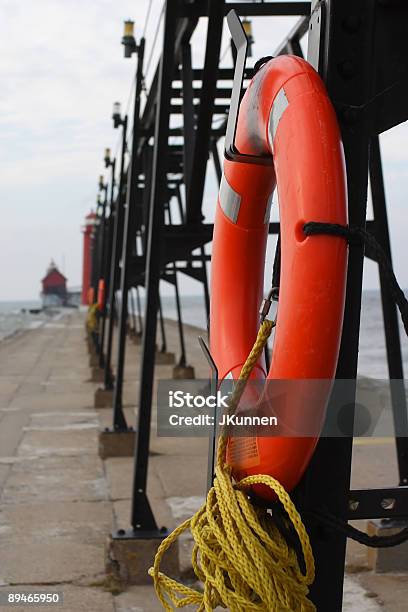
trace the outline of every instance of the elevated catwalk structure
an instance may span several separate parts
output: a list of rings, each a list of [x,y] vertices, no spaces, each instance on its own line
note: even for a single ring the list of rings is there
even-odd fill
[[[182,273],[202,282],[207,316],[209,303],[206,264],[210,257],[205,247],[211,242],[213,227],[203,219],[202,208],[208,157],[212,158],[219,182],[222,175],[217,143],[225,134],[226,120],[232,94],[233,68],[219,68],[221,41],[225,15],[234,8],[240,16],[271,17],[281,15],[299,15],[299,21],[287,38],[271,54],[302,54],[300,39],[308,32],[308,59],[322,76],[337,113],[343,139],[348,181],[349,223],[370,230],[391,258],[391,251],[378,135],[408,119],[408,59],[405,48],[408,31],[408,6],[395,0],[325,0],[310,2],[226,2],[222,0],[167,0],[164,6],[162,52],[143,107],[140,100],[144,84],[143,64],[145,40],[136,45],[130,30],[123,40],[127,57],[137,52],[136,91],[131,135],[126,121],[117,108],[113,119],[123,132],[118,188],[114,189],[115,166],[112,173],[111,189],[102,184],[104,194],[98,212],[93,281],[96,290],[99,278],[106,279],[107,303],[100,330],[100,365],[105,367],[105,389],[113,389],[113,430],[126,432],[129,428],[122,410],[122,391],[127,321],[128,290],[142,286],[145,290],[139,390],[131,529],[114,537],[137,538],[161,538],[146,492],[157,323],[160,307],[159,284],[162,279],[174,285],[179,313],[181,366],[186,363],[177,276]],[[319,610],[341,611],[346,539],[345,533],[327,528],[311,516],[315,508],[324,508],[341,520],[379,518],[408,520],[408,438],[403,434],[408,428],[397,312],[382,272],[380,279],[389,375],[396,383],[391,386],[400,486],[373,490],[349,490],[353,437],[321,438],[311,464],[293,496],[306,519],[316,560],[317,574],[310,596]],[[372,255],[360,244],[350,245],[344,328],[336,378],[356,379],[357,369],[363,268],[364,257]],[[201,17],[209,17],[203,67],[193,67],[191,38]],[[117,368],[114,377],[111,371],[112,335],[117,317],[118,343]],[[369,176],[375,218],[366,220]],[[348,415],[352,424],[355,399],[351,396]],[[270,231],[277,234],[280,225],[271,223]],[[182,119],[181,127],[174,127],[174,116]],[[245,69],[244,88],[252,72]],[[130,152],[130,161],[125,168],[126,147]]]

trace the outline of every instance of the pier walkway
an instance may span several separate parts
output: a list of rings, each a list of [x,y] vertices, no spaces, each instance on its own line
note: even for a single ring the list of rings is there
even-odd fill
[[[131,484],[133,465],[132,458],[113,458],[102,462],[98,455],[98,432],[101,426],[111,426],[111,411],[93,408],[93,396],[98,384],[89,381],[90,371],[84,336],[84,313],[73,312],[36,330],[23,333],[0,344],[0,590],[63,592],[65,612],[153,612],[161,610],[151,586],[134,586],[114,595],[116,587],[105,582],[104,551],[106,538],[114,526],[129,528]],[[152,436],[148,492],[158,523],[171,528],[188,516],[201,504],[205,489],[207,441],[203,439],[160,439]],[[344,610],[351,612],[380,610],[398,612],[404,610],[408,591],[407,576],[374,575],[365,568],[366,551],[358,546],[350,546]],[[393,447],[385,441],[372,442],[356,446],[358,466],[354,472],[355,485],[388,484],[393,481]],[[139,347],[128,341],[124,396],[129,423],[134,424],[139,370]],[[186,341],[190,361],[199,377],[207,376],[207,367],[196,340],[199,330],[186,326]],[[183,540],[180,546],[181,569],[185,579],[192,575],[188,555],[191,542]],[[176,325],[170,322],[167,326],[170,351],[176,347]],[[171,366],[156,366],[157,377],[170,378]],[[32,606],[12,606],[10,611],[33,610]]]

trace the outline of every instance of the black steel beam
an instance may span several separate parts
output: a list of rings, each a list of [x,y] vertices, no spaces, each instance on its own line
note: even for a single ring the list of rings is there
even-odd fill
[[[229,104],[217,104],[214,100],[214,102],[209,108],[209,114],[211,114],[211,120],[213,115],[224,115],[228,114],[229,108]],[[171,104],[171,114],[178,115],[183,114],[183,108],[181,104]],[[193,108],[196,115],[200,115],[201,111],[201,104],[195,104]],[[208,129],[209,134],[211,130],[211,124]]]
[[[100,368],[104,368],[105,362],[105,355],[104,350],[107,314],[107,297],[109,293],[110,281],[109,275],[112,252],[114,228],[114,202],[115,180],[116,158],[111,163],[111,179],[110,202],[110,210],[109,217],[107,221],[107,227],[106,231],[107,235],[107,241],[106,252],[104,262],[104,270],[103,277],[105,281],[105,294],[101,320],[100,321],[100,343],[99,366]]]
[[[217,67],[217,81],[221,80],[232,81],[234,77],[234,68],[223,68]],[[204,69],[200,68],[193,68],[193,81],[202,81],[204,72]],[[182,81],[182,76],[181,69],[176,67],[173,77],[174,81]],[[253,69],[248,67],[244,70],[244,79],[247,80],[251,79],[253,76]]]
[[[187,193],[190,187],[192,164],[195,145],[195,123],[193,93],[193,83],[191,53],[191,47],[190,43],[182,44],[181,53],[182,81],[182,101],[183,123],[183,150],[184,182]],[[185,221],[185,216],[183,212],[181,220]],[[180,209],[182,212],[182,205],[180,201]]]
[[[408,120],[408,58],[406,50],[406,43],[408,35],[408,2],[390,2],[382,1],[376,3],[376,14],[375,33],[376,43],[373,53],[373,61],[375,68],[375,89],[373,97],[369,104],[370,110],[373,114],[373,133],[380,133]],[[356,74],[354,78],[359,78]]]
[[[152,182],[150,200],[150,216],[146,263],[146,295],[143,338],[141,354],[141,358],[138,419],[134,470],[131,521],[134,531],[139,533],[157,531],[157,526],[148,500],[146,491],[150,436],[152,400],[159,291],[162,237],[161,236],[164,219],[164,205],[167,194],[167,150],[169,126],[172,76],[174,67],[176,36],[178,22],[179,0],[167,0],[164,21],[163,47],[159,70],[152,172]]]
[[[233,9],[240,15],[245,16],[287,16],[306,15],[310,14],[311,6],[311,2],[286,2],[226,2],[224,6],[224,15],[228,14],[229,11]],[[208,15],[208,3],[205,0],[184,5],[183,10],[183,16],[189,16],[202,17]]]
[[[382,307],[386,344],[389,378],[394,379],[390,387],[394,423],[396,432],[408,431],[408,421],[406,395],[397,309],[389,287],[387,277],[383,270],[379,267]],[[370,179],[374,216],[376,227],[376,237],[383,248],[390,263],[392,263],[391,247],[388,224],[384,183],[383,178],[380,145],[378,135],[374,135],[371,140],[370,157]],[[397,457],[400,485],[408,485],[408,438],[396,436],[396,443]]]
[[[148,140],[149,136],[149,130],[155,125],[156,111],[156,106],[158,102],[159,86],[160,60],[159,61],[148,94],[146,102],[141,119],[141,130],[147,130],[148,134],[140,140],[138,152],[139,154]],[[190,39],[194,31],[198,21],[197,17],[177,19],[174,47],[174,56],[178,57],[182,44],[186,44]],[[173,75],[175,68],[173,65]]]
[[[221,183],[222,175],[222,169],[220,161],[219,154],[217,146],[217,141],[213,138],[210,143],[210,148],[214,165],[215,172],[217,177],[217,180],[219,184]]]
[[[217,75],[223,26],[224,6],[224,0],[208,0],[208,21],[204,70],[202,82],[202,89],[197,126],[190,185],[187,193],[186,214],[187,221],[196,224],[202,221],[202,204],[209,148],[210,144],[212,119],[214,112],[222,112],[221,108],[215,111],[214,104],[215,95],[217,84]]]
[[[324,4],[327,11],[326,27],[321,30],[324,42],[321,58],[322,73],[331,99],[335,102],[341,100],[347,104],[367,103],[372,94],[372,53],[374,42],[375,3],[366,0],[356,3],[351,0],[328,0]],[[296,492],[305,508],[327,507],[330,512],[344,520],[348,518],[348,506],[352,450],[352,438],[321,438],[303,481]],[[318,610],[341,612],[342,608],[346,537],[341,533],[329,531],[312,521],[307,520],[306,525],[310,536],[316,564],[316,579],[311,588],[311,598]],[[357,123],[349,123],[341,111],[339,117],[343,140],[347,171],[349,223],[358,227],[365,227],[366,213],[370,120],[367,114],[360,117]],[[357,371],[364,250],[362,246],[354,245],[349,248],[346,301],[342,337],[336,377],[343,379],[356,379]],[[351,85],[343,63],[345,50],[353,56],[353,68],[359,75],[359,79]],[[309,55],[316,57],[316,47],[320,47],[320,40],[314,29],[309,32]],[[345,26],[350,15],[355,16],[360,24],[357,31],[350,32]],[[351,406],[349,413],[350,423],[354,423],[354,411]],[[352,407],[356,395],[350,393],[349,400]]]
[[[232,90],[230,87],[216,87],[215,98],[218,99],[231,99]],[[172,98],[176,98],[176,99],[184,97],[183,88],[181,87],[176,87],[173,83],[172,94]],[[199,101],[201,94],[201,87],[192,87],[192,98]]]
[[[310,15],[311,7],[311,2],[227,2],[224,9],[226,14],[232,9],[242,16],[285,16]]]
[[[180,358],[178,362],[179,366],[185,367],[187,363],[186,357],[187,357],[184,335],[181,304],[180,298],[176,264],[173,262],[170,269],[172,270],[173,274],[170,282],[173,284],[175,292],[175,297],[177,316],[178,329],[180,346]],[[170,225],[172,224],[171,203],[170,201],[167,208],[168,221]],[[166,280],[169,280],[169,276],[166,274],[165,276]],[[176,199],[178,195],[177,193]]]
[[[408,487],[396,487],[392,488],[374,489],[351,490],[348,497],[349,501],[348,517],[350,520],[390,518],[391,519],[403,519],[408,520]]]
[[[111,358],[112,354],[115,310],[115,294],[117,286],[119,263],[120,246],[122,241],[124,205],[123,196],[123,188],[125,172],[124,166],[125,162],[127,127],[127,117],[125,117],[122,127],[122,147],[121,152],[120,175],[118,192],[115,207],[114,225],[111,258],[111,262],[109,289],[109,310],[108,327],[107,344],[104,368],[104,385],[105,389],[113,389],[113,379],[111,365]]]
[[[161,342],[161,346],[159,350],[159,351],[163,353],[167,352],[167,344],[165,327],[163,314],[162,303],[160,296],[160,291],[159,293],[158,306],[159,322],[160,326]]]
[[[145,39],[143,37],[140,42],[137,57],[136,84],[133,117],[133,129],[130,162],[127,171],[127,180],[126,201],[121,261],[120,288],[121,298],[118,313],[118,337],[116,378],[113,397],[113,428],[117,430],[127,430],[128,428],[123,409],[122,397],[126,343],[126,334],[128,307],[128,290],[129,262],[132,252],[132,240],[136,233],[137,209],[136,195],[137,196],[139,160],[137,153],[139,134],[139,124],[140,106],[143,83],[143,66]]]

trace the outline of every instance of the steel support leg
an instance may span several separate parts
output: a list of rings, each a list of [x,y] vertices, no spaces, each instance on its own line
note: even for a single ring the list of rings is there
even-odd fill
[[[112,257],[112,253],[114,229],[114,218],[113,214],[114,204],[115,176],[116,160],[115,158],[111,164],[111,182],[110,205],[110,214],[106,228],[107,242],[103,264],[103,277],[105,280],[105,294],[100,325],[100,344],[101,346],[99,360],[99,367],[104,369],[105,363],[105,351],[104,347],[105,341],[106,324],[107,314],[107,295],[109,292],[110,283],[109,272],[109,263]]]
[[[222,178],[222,169],[220,161],[219,154],[217,146],[217,143],[215,139],[211,139],[210,145],[212,157],[213,159],[214,167],[218,182],[220,185]]]
[[[133,333],[136,334],[137,332],[136,317],[136,313],[135,300],[133,288],[130,288],[129,292],[130,296],[131,306],[132,329]]]
[[[370,99],[372,88],[372,59],[374,15],[375,5],[367,0],[357,4],[349,0],[330,0],[323,4],[327,10],[326,29],[322,46],[319,39],[314,38],[316,27],[309,31],[309,56],[320,58],[319,64],[330,96],[333,101],[341,100],[343,105],[362,105]],[[352,451],[352,438],[321,438],[302,484],[297,488],[296,497],[305,509],[323,507],[342,519],[347,520]],[[311,598],[319,611],[341,612],[342,608],[346,537],[341,533],[326,529],[307,519],[306,524],[310,536],[316,564],[316,578],[311,590]],[[365,228],[368,174],[368,162],[370,133],[369,114],[364,112],[357,118],[345,108],[338,108],[347,168],[349,224]],[[336,377],[342,379],[356,379],[357,371],[364,250],[361,245],[352,245],[349,250],[346,299],[342,337]],[[353,55],[353,71],[359,78],[351,79],[340,70],[342,53],[345,48]],[[361,23],[357,31],[351,33],[343,26],[351,13]],[[350,424],[354,423],[354,410],[355,392],[350,392]]]
[[[127,116],[122,127],[122,149],[119,186],[115,209],[115,217],[114,228],[110,274],[109,303],[108,337],[107,344],[105,362],[104,383],[105,389],[113,389],[113,379],[111,367],[111,363],[115,310],[115,295],[117,283],[119,266],[119,259],[121,240],[123,233],[123,226],[124,204],[123,198],[124,162],[126,146]]]
[[[202,219],[202,204],[211,131],[213,108],[216,91],[219,59],[223,25],[225,0],[208,0],[208,24],[204,67],[200,103],[200,110],[198,118],[190,187],[187,196],[186,216],[189,223],[199,223]]]
[[[166,337],[164,320],[162,306],[162,302],[159,294],[158,300],[159,306],[159,315],[160,327],[162,342],[160,350],[163,353],[167,351],[167,344]]]
[[[175,296],[177,313],[180,348],[181,354],[178,365],[184,367],[186,366],[186,352],[183,327],[182,316],[181,304],[180,299],[178,281],[177,276],[177,272],[175,269],[174,274],[174,280]]]
[[[142,90],[143,72],[144,39],[142,38],[139,48],[136,81],[136,90],[133,120],[132,153],[128,170],[127,177],[126,207],[125,212],[122,251],[122,264],[120,281],[121,301],[118,316],[118,334],[117,367],[113,398],[113,428],[120,430],[127,430],[127,424],[123,409],[123,403],[122,398],[126,343],[126,332],[128,309],[128,290],[129,260],[132,253],[132,241],[136,236],[136,198],[139,164],[137,149],[139,133],[140,98]]]
[[[174,284],[176,305],[178,326],[179,337],[180,345],[180,355],[179,366],[186,367],[186,351],[182,318],[181,302],[180,299],[176,264],[174,261],[172,265],[174,277]],[[169,224],[172,224],[171,204],[170,201],[167,210]]]
[[[403,432],[408,432],[407,406],[398,318],[397,308],[389,290],[387,281],[380,267],[379,271],[383,317],[385,333],[389,377],[392,381],[390,388],[396,438],[396,446],[400,485],[408,485],[408,438],[403,436]],[[370,180],[375,222],[375,232],[377,239],[382,246],[390,262],[392,261],[386,204],[379,139],[377,135],[371,138],[370,159]]]
[[[140,295],[139,287],[137,285],[135,289],[136,293],[136,300],[138,317],[138,321],[139,325],[138,334],[141,335],[143,334],[143,328],[142,313]]]
[[[131,523],[135,532],[142,534],[157,533],[157,525],[150,507],[146,492],[149,447],[154,369],[161,258],[161,236],[164,220],[164,205],[167,193],[167,172],[169,121],[176,27],[179,4],[177,0],[167,0],[165,9],[163,50],[160,65],[155,130],[149,231],[147,247],[146,268],[146,296],[143,340],[141,354],[141,365],[139,395],[139,404],[131,517]]]

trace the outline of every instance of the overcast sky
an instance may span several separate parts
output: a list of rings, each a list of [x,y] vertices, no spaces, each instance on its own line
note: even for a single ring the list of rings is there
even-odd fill
[[[133,75],[135,59],[125,60],[120,42],[123,20],[129,17],[136,21],[136,38],[141,36],[146,16],[147,0],[2,0],[0,4],[0,69],[2,88],[0,100],[0,199],[1,221],[0,262],[0,300],[35,299],[39,295],[41,279],[52,257],[65,273],[71,286],[81,284],[82,238],[80,230],[84,217],[95,204],[98,176],[103,170],[103,149],[108,146],[115,150],[119,133],[112,128],[111,115],[112,103],[117,99],[126,107]],[[386,183],[395,268],[403,286],[408,287],[408,269],[405,264],[408,229],[406,197],[408,182],[407,128],[403,124],[382,137]],[[271,53],[294,22],[293,18],[254,20],[255,56],[260,57]],[[216,199],[215,181],[212,168],[209,173],[205,198],[205,213],[211,219]],[[147,58],[148,56],[163,0],[154,0],[147,31]],[[202,64],[206,19],[202,23],[193,39],[195,64]],[[375,266],[367,266],[366,287],[377,286]],[[201,290],[194,283],[183,282],[183,290],[190,293]],[[150,75],[155,67],[156,53],[150,66]],[[228,42],[225,27],[223,49]]]

